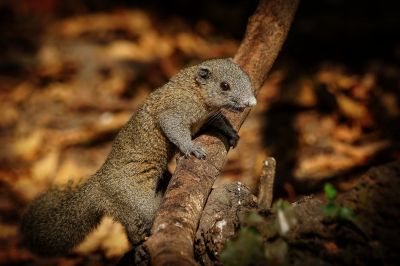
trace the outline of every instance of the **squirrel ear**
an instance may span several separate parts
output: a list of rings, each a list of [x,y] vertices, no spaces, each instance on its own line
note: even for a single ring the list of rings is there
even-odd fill
[[[204,85],[206,84],[208,78],[210,77],[211,73],[211,69],[209,67],[202,65],[200,65],[197,71],[195,79],[199,84]]]

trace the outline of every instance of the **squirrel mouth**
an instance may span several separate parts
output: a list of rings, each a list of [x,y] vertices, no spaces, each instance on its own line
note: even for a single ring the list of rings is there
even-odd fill
[[[226,108],[229,110],[239,113],[244,111],[245,109],[245,107],[241,107],[232,105],[228,105]]]

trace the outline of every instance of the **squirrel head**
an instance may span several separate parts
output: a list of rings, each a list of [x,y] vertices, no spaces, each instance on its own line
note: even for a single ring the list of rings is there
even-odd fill
[[[243,111],[246,107],[251,107],[255,106],[257,102],[253,92],[251,82],[249,77],[230,57],[225,59],[215,59],[206,61],[196,66],[195,78],[196,82],[199,86],[205,100],[206,105],[213,108],[226,108],[233,111],[239,112]]]

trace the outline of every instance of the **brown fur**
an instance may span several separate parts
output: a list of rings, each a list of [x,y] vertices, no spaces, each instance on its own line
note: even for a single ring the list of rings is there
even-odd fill
[[[96,227],[104,215],[110,216],[124,225],[130,240],[133,244],[140,242],[148,232],[162,197],[165,187],[159,185],[169,160],[177,148],[187,156],[193,155],[202,159],[206,154],[201,148],[193,144],[191,138],[211,116],[217,121],[216,125],[231,138],[237,138],[237,133],[215,114],[222,108],[242,108],[254,105],[255,101],[248,76],[230,59],[215,59],[183,70],[162,87],[152,93],[117,135],[111,151],[102,167],[83,184],[74,188],[52,189],[39,196],[28,208],[23,218],[21,229],[24,238],[31,249],[37,253],[51,255],[65,252],[81,242],[88,233]],[[232,88],[228,91],[222,91],[220,85],[222,81],[228,82]]]

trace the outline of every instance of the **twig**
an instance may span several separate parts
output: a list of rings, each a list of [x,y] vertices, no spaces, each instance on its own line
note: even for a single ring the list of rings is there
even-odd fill
[[[259,209],[263,210],[267,210],[271,208],[273,196],[273,189],[275,177],[275,173],[276,163],[275,159],[272,157],[268,157],[264,162],[262,173],[260,177],[260,181],[258,199],[258,205]]]

